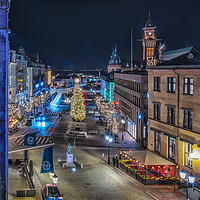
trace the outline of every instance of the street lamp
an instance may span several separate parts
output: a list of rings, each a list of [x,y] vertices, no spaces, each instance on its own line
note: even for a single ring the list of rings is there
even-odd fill
[[[108,164],[110,164],[110,143],[112,143],[113,139],[113,138],[107,135],[106,137],[105,135],[105,138],[107,142],[107,146],[108,154],[107,152],[108,156]]]
[[[125,130],[125,120],[123,119],[121,119],[121,121],[123,125],[122,138],[122,140],[124,140],[124,136],[123,133]]]
[[[195,180],[195,176],[191,173],[188,177],[187,179],[186,177],[186,173],[183,169],[181,172],[180,170],[180,176],[186,183],[186,200],[189,200],[188,191],[188,182],[193,185]]]
[[[54,174],[52,177],[53,186],[53,190],[52,197],[54,197],[54,185],[57,184],[58,178],[59,177]]]

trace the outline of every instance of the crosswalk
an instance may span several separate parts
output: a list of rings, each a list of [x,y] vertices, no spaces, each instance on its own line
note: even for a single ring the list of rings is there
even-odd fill
[[[63,113],[64,111],[63,110],[59,111],[53,111],[49,110],[46,115],[52,116],[56,116]]]
[[[50,144],[51,142],[51,137],[49,136],[38,136],[40,137],[36,137],[36,145],[45,144]],[[15,146],[20,146],[24,145],[24,137],[19,137],[17,138],[16,138],[14,142]]]

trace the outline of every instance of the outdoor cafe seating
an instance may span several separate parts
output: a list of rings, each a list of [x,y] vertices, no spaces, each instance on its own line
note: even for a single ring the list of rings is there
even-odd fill
[[[150,151],[133,151],[129,150],[131,151],[120,151],[121,158],[119,162],[120,162],[120,167],[135,178],[144,184],[147,185],[159,184],[160,185],[165,184],[170,185],[175,184],[178,179],[177,175],[178,173],[176,164],[167,160],[160,156]]]

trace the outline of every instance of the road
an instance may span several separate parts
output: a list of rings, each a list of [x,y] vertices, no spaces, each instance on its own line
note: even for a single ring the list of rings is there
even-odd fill
[[[76,139],[76,147],[73,146],[74,139],[66,136],[66,131],[78,126],[86,130],[100,130],[104,127],[99,126],[95,123],[95,119],[92,114],[88,112],[86,121],[78,123],[71,120],[69,112],[64,114],[63,118],[56,126],[52,134],[55,143],[54,148],[54,170],[59,179],[57,184],[65,199],[72,200],[93,200],[104,199],[115,200],[149,199],[154,199],[141,189],[139,188],[128,179],[112,168],[99,158],[102,154],[102,153],[107,154],[107,145],[104,139],[101,138],[100,135],[90,135],[85,139]],[[43,186],[51,181],[48,174],[40,174],[43,153],[43,149],[39,149],[29,150],[29,159],[33,160],[35,173],[42,185],[36,188],[39,191],[41,191],[41,186]],[[72,172],[71,168],[63,169],[62,164],[58,163],[58,157],[62,157],[62,162],[66,162],[66,150],[69,142],[72,142],[72,149],[74,156],[79,164],[83,163],[83,169],[77,168],[77,172]],[[117,144],[113,144],[113,148],[111,148],[111,155],[115,155],[118,151],[119,148],[123,148],[123,145]],[[47,123],[51,124],[55,117],[56,116],[47,116]],[[31,127],[29,131],[39,130],[42,128],[35,125]],[[93,109],[93,106],[87,108],[87,110]],[[59,105],[56,109],[62,109]],[[42,132],[38,134],[43,134]]]
[[[90,135],[85,139],[77,139],[75,148],[73,144],[74,139],[66,137],[66,131],[73,127],[76,127],[78,123],[79,126],[87,130],[95,129],[99,128],[95,122],[95,120],[92,115],[88,114],[86,122],[77,123],[72,121],[68,114],[64,115],[62,120],[57,125],[53,133],[54,141],[55,142],[54,149],[54,168],[55,172],[59,179],[57,184],[59,188],[63,194],[65,199],[72,200],[84,200],[113,199],[117,200],[124,199],[122,200],[137,199],[154,199],[142,190],[138,188],[130,181],[119,173],[114,170],[110,167],[98,157],[103,153],[106,155],[107,151],[107,145],[105,141],[98,135]],[[72,172],[71,168],[63,169],[61,164],[58,163],[58,157],[62,157],[62,162],[66,162],[66,152],[67,146],[70,141],[73,147],[72,151],[77,160],[79,164],[83,164],[83,169],[77,168],[77,172]],[[47,174],[40,174],[40,171],[43,151],[40,149],[36,149],[38,150],[29,151],[29,158],[34,161],[34,167],[42,185],[44,185],[50,182],[50,179]],[[112,149],[111,154],[114,155],[118,152],[118,147]]]

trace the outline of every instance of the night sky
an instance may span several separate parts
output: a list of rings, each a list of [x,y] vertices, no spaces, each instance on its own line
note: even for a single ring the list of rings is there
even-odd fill
[[[134,55],[135,59],[142,59],[142,43],[135,40],[143,37],[142,29],[147,21],[149,10],[151,11],[151,17],[155,25],[157,26],[156,33],[157,38],[162,38],[166,45],[166,50],[181,48],[190,45],[200,46],[200,0],[104,0],[12,0],[10,12],[10,44],[13,49],[18,49],[19,46],[23,46],[26,51],[35,54],[38,50],[40,53],[40,57],[45,64],[49,64],[56,68],[65,69],[70,62],[70,69],[99,68],[105,68],[110,57],[113,45],[117,44],[119,52],[120,58],[130,58],[130,28],[133,27],[134,43]]]

